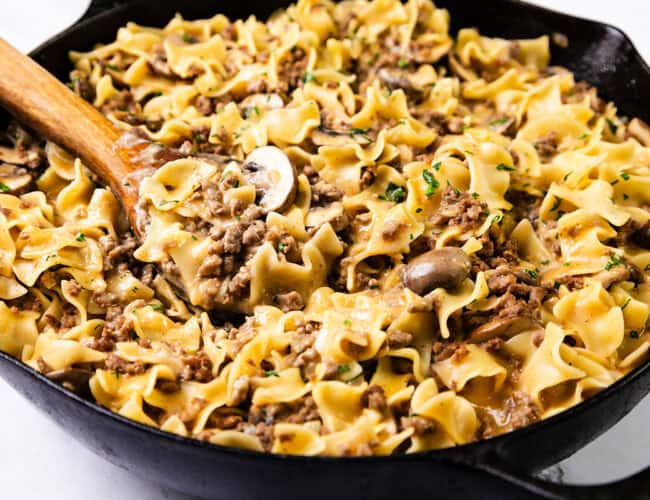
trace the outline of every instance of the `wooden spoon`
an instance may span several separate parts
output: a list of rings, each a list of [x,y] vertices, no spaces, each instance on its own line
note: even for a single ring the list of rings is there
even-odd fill
[[[0,37],[0,105],[6,108],[18,119],[46,138],[61,146],[82,159],[85,165],[110,187],[121,202],[132,228],[138,237],[144,237],[144,222],[137,207],[140,179],[151,174],[154,168],[174,158],[164,154],[164,148],[132,133],[126,135],[91,105],[78,96],[33,60],[19,52]]]

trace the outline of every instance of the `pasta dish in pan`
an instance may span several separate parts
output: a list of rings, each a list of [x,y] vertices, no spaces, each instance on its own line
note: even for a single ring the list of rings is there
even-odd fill
[[[139,204],[145,235],[139,241],[130,230],[116,198],[80,161],[13,122],[0,140],[0,348],[76,392],[125,417],[170,432],[219,444],[267,452],[312,455],[375,455],[416,452],[467,443],[516,429],[561,412],[608,386],[646,360],[650,339],[646,331],[650,300],[646,275],[650,268],[650,130],[642,120],[623,117],[589,85],[564,68],[550,65],[550,45],[570,43],[561,33],[518,41],[487,37],[470,27],[450,36],[448,12],[427,0],[345,0],[301,0],[263,22],[254,17],[232,21],[221,15],[189,22],[178,15],[161,29],[129,24],[118,31],[115,42],[70,55],[74,66],[68,85],[124,131],[119,141],[137,151],[149,174],[139,182]]]

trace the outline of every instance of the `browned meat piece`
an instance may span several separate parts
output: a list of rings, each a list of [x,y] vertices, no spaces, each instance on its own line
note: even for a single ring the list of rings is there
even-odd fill
[[[284,312],[296,310],[301,310],[305,306],[304,301],[301,295],[296,291],[291,291],[286,293],[276,295],[274,298],[274,303]]]
[[[542,160],[547,161],[557,153],[557,149],[559,144],[559,138],[556,132],[552,131],[537,140],[534,144],[535,148],[540,156]]]
[[[114,371],[118,373],[131,375],[135,375],[144,373],[145,369],[143,362],[139,360],[131,362],[124,359],[114,353],[110,353],[105,361],[105,369]]]
[[[484,221],[488,213],[487,204],[471,196],[471,194],[466,192],[462,193],[449,185],[443,192],[440,206],[438,210],[431,219],[431,223],[437,226],[458,226],[463,232],[472,230],[480,226]]]
[[[384,390],[381,386],[377,385],[371,385],[364,392],[361,399],[362,405],[367,408],[378,411],[383,413],[387,409],[387,404]]]
[[[388,346],[392,349],[398,349],[410,346],[413,340],[413,336],[411,333],[400,330],[394,330],[387,333],[387,338]]]
[[[183,355],[181,359],[183,363],[183,370],[181,374],[181,380],[187,381],[190,380],[194,380],[202,383],[206,383],[213,379],[213,366],[209,357],[204,352],[200,351],[196,353]]]

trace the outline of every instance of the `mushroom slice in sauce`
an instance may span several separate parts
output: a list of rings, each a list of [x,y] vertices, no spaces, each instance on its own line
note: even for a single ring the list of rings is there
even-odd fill
[[[26,164],[35,157],[39,157],[37,153],[32,151],[17,149],[13,149],[5,147],[0,146],[0,161],[1,161],[13,164],[22,165]]]
[[[295,199],[297,188],[297,173],[286,154],[276,146],[264,146],[255,149],[249,154],[245,161],[242,169],[244,177],[249,184],[255,186],[257,194],[257,204],[264,209],[267,213],[272,211],[281,212],[290,206]]]
[[[532,318],[524,316],[515,316],[513,317],[498,317],[493,319],[471,331],[468,338],[468,342],[481,342],[489,340],[496,337],[504,337],[509,338],[519,333],[537,328],[539,328],[539,323]]]
[[[403,285],[422,297],[437,288],[444,288],[451,291],[456,288],[468,277],[470,269],[470,262],[469,258],[462,249],[455,247],[446,247],[428,251],[411,260],[406,266],[402,275],[402,281]]]

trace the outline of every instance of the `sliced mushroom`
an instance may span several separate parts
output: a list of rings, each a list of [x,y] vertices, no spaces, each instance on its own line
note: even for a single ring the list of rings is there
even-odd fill
[[[518,316],[514,317],[497,317],[471,331],[467,340],[473,343],[482,342],[497,337],[505,337],[509,338],[524,331],[534,329],[540,325],[532,318],[524,316]]]
[[[78,393],[83,393],[88,391],[88,383],[94,372],[90,370],[77,368],[68,367],[63,369],[52,371],[46,374],[49,379],[62,384],[62,385],[68,389]]]
[[[0,163],[0,181],[7,186],[11,192],[17,192],[27,187],[31,183],[32,177],[25,169],[10,164]]]
[[[280,149],[274,146],[263,146],[253,150],[246,159],[243,166],[243,175],[247,182],[256,187],[257,197],[257,204],[264,209],[267,213],[272,211],[281,212],[290,206],[294,201],[297,190],[297,173],[286,154]]]
[[[643,145],[647,147],[650,146],[650,127],[644,122],[637,118],[633,118],[630,122],[627,130],[630,136],[636,139]]]
[[[378,79],[383,83],[386,88],[392,91],[399,89],[402,89],[409,99],[416,101],[421,100],[424,95],[423,91],[412,84],[404,71],[397,69],[384,67],[380,69],[377,74]]]
[[[349,222],[348,218],[344,211],[343,204],[337,201],[321,207],[312,207],[305,218],[305,226],[308,228],[318,228],[327,223],[330,223],[335,231],[339,231],[345,227]]]
[[[470,269],[470,262],[469,258],[462,249],[455,247],[447,247],[432,250],[420,255],[408,263],[402,275],[402,281],[403,285],[422,297],[437,288],[444,288],[451,291],[456,288],[468,277]]]
[[[14,149],[0,146],[0,161],[20,165],[25,165],[31,161],[38,158],[38,154],[36,151],[32,151],[24,149]]]

